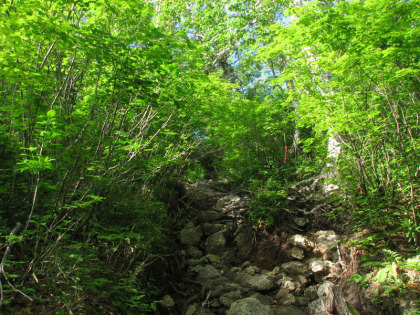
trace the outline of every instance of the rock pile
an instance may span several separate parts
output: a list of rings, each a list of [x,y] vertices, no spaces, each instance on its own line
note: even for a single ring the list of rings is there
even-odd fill
[[[200,208],[186,219],[179,231],[180,253],[181,258],[179,270],[183,273],[178,283],[172,285],[173,291],[163,297],[160,307],[160,314],[181,314],[185,315],[202,314],[254,315],[344,314],[350,314],[340,288],[329,281],[340,273],[340,260],[338,248],[339,237],[334,231],[322,230],[310,235],[299,234],[285,235],[272,250],[278,251],[276,261],[271,261],[265,256],[255,230],[248,225],[246,218],[250,197],[247,192],[241,191],[230,193],[221,193],[212,181],[197,183],[189,188],[189,194],[193,195]]]

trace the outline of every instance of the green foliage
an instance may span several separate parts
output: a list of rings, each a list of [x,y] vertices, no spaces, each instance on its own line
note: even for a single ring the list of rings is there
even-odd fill
[[[203,167],[198,163],[194,163],[187,169],[186,174],[187,180],[191,183],[197,182],[197,181],[205,179],[207,177],[207,173]]]
[[[337,180],[342,196],[353,210],[349,215],[356,230],[372,227],[373,235],[360,240],[359,245],[374,248],[383,234],[405,234],[407,240],[418,244],[419,227],[417,213],[419,126],[419,1],[310,1],[295,7],[291,2],[230,0],[226,1],[115,1],[111,2],[17,0],[4,4],[0,20],[0,198],[1,235],[8,235],[17,221],[28,223],[22,238],[2,239],[2,243],[16,242],[17,251],[10,265],[11,274],[37,274],[40,285],[32,286],[26,278],[21,280],[26,289],[43,295],[38,301],[59,305],[70,311],[88,310],[95,294],[103,305],[110,304],[104,312],[147,312],[155,307],[159,279],[152,271],[155,258],[166,254],[171,243],[167,233],[173,217],[179,214],[180,178],[194,181],[212,177],[222,177],[257,191],[250,217],[253,223],[272,224],[286,199],[285,187],[292,182],[327,172],[327,163],[337,170]],[[383,266],[377,280],[398,282],[394,271],[403,267],[405,259]],[[337,162],[328,157],[328,140],[331,136],[339,140],[342,149]],[[293,18],[289,23],[283,18],[286,9]],[[44,296],[49,289],[56,300]],[[26,261],[25,268],[16,262]],[[48,280],[56,277],[56,284]]]
[[[274,180],[269,179],[263,189],[259,191],[255,197],[251,202],[250,207],[250,214],[249,218],[251,223],[255,225],[262,223],[268,226],[274,223],[275,219],[277,219],[282,208],[285,204],[287,199],[287,192],[281,188],[280,183]]]
[[[413,292],[413,287],[415,288],[419,285],[418,272],[420,269],[420,263],[419,256],[409,257],[404,257],[399,253],[377,244],[382,241],[375,235],[371,235],[366,237],[360,237],[346,244],[346,246],[351,246],[363,251],[367,254],[361,257],[364,262],[361,264],[360,273],[351,276],[347,281],[353,281],[362,287],[367,288],[371,287],[376,288],[369,297],[373,302],[391,307],[395,307],[394,303],[396,299],[390,299],[391,297],[404,299],[406,296],[410,296]]]

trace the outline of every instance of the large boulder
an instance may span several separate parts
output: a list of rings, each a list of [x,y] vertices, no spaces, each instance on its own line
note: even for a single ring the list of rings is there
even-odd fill
[[[284,273],[294,275],[301,275],[306,276],[310,274],[309,269],[306,265],[301,262],[297,261],[290,261],[292,262],[285,263],[281,265],[281,268]]]
[[[238,272],[233,275],[233,280],[243,286],[256,291],[267,291],[271,290],[274,286],[273,276],[262,274],[254,275],[244,272]]]
[[[288,243],[294,245],[292,246],[298,247],[308,252],[309,251],[310,251],[314,248],[315,244],[306,237],[299,234],[295,234],[297,235],[294,235],[288,239]]]
[[[199,213],[198,216],[198,220],[201,222],[213,222],[218,221],[222,219],[224,215],[221,213],[216,211],[210,210],[206,211],[204,211]]]
[[[201,283],[204,283],[212,279],[220,278],[222,277],[218,270],[214,267],[211,265],[206,265],[200,270],[197,276],[197,278],[196,280]]]
[[[180,240],[181,244],[186,245],[195,245],[199,243],[203,234],[203,230],[201,226],[200,225],[196,226],[191,222],[190,222],[185,225],[185,226],[180,232]]]
[[[223,306],[229,307],[236,301],[242,298],[242,294],[241,291],[238,290],[234,291],[228,292],[220,296],[219,300]]]
[[[291,305],[289,306],[280,306],[273,308],[274,315],[305,315],[305,313],[303,312],[298,308],[295,306]]]
[[[217,211],[226,212],[230,211],[239,207],[242,205],[240,196],[235,195],[228,195],[219,199],[216,204],[215,208]]]
[[[206,235],[210,235],[222,230],[224,227],[224,225],[223,224],[215,223],[211,223],[207,222],[203,224],[204,232]]]
[[[226,239],[224,235],[224,231],[220,231],[213,234],[208,237],[205,243],[205,250],[209,253],[219,255],[223,254],[225,250],[226,243]]]
[[[250,258],[253,248],[253,230],[249,227],[243,227],[240,232],[236,235],[235,240],[237,251],[237,258],[238,258],[243,261],[249,258]]]
[[[321,256],[323,260],[327,260],[336,261],[338,260],[338,256],[337,249],[339,239],[335,232],[330,230],[325,231],[319,231],[314,235],[316,244],[315,246],[314,253]]]
[[[347,303],[343,295],[342,290],[331,282],[327,281],[319,286],[317,291],[318,299],[308,304],[308,313],[311,315],[327,315],[332,314],[345,315],[350,314],[350,311],[348,310]]]
[[[262,302],[255,298],[250,297],[233,302],[230,308],[226,313],[226,315],[275,315],[271,309],[268,305],[264,305]]]
[[[250,279],[249,284],[252,289],[256,291],[268,291],[272,289],[274,285],[274,283],[272,277],[268,275],[255,275]]]

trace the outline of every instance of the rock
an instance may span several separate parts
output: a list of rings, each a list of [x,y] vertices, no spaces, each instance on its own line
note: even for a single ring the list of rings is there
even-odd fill
[[[185,315],[194,315],[197,308],[195,305],[189,305],[186,311]]]
[[[309,303],[308,306],[307,312],[311,315],[330,315],[331,313],[325,311],[324,309],[324,305],[326,301],[326,297],[322,297]]]
[[[271,270],[270,275],[276,276],[280,274],[280,268],[281,267],[277,266],[275,267],[274,267],[272,271]]]
[[[252,294],[251,297],[258,299],[260,302],[266,305],[272,305],[274,301],[274,298],[272,296],[268,295],[264,295],[258,292],[256,292]]]
[[[324,260],[338,261],[337,244],[338,246],[338,237],[334,231],[318,231],[315,235],[316,241],[316,245],[314,251],[315,254],[321,255]]]
[[[186,253],[187,253],[187,255],[193,258],[198,259],[202,257],[204,253],[195,246],[189,246]]]
[[[297,259],[302,260],[304,257],[304,251],[302,249],[295,247],[293,247],[291,251],[291,253],[292,257]]]
[[[222,277],[216,268],[211,265],[206,265],[200,270],[197,276],[196,280],[201,283],[205,283],[209,280],[214,279],[220,277]]]
[[[295,305],[300,306],[307,306],[311,301],[310,299],[306,297],[296,296],[295,299]]]
[[[282,285],[282,289],[283,288],[290,292],[290,291],[294,291],[296,290],[296,286],[295,282],[293,278],[289,277],[286,276],[283,281]]]
[[[209,211],[204,211],[200,213],[199,212],[198,219],[201,222],[208,222],[206,223],[218,221],[224,217],[224,216],[222,213],[211,210],[207,210]]]
[[[234,209],[241,206],[241,199],[239,196],[235,195],[230,195],[220,198],[217,202],[215,208],[218,211],[226,212]]]
[[[308,311],[310,315],[332,314],[345,315],[350,314],[345,300],[342,292],[340,288],[336,286],[331,282],[327,281],[319,286],[317,293],[320,298],[308,304]]]
[[[219,231],[219,232],[213,234],[208,237],[205,243],[205,248],[208,253],[215,254],[222,254],[225,250],[226,240],[224,236],[224,232],[223,231]]]
[[[186,245],[195,245],[199,243],[203,234],[203,231],[201,226],[196,226],[191,222],[190,222],[186,224],[186,225],[180,232],[180,240],[181,244]]]
[[[315,259],[309,259],[309,265],[310,269],[314,272],[314,278],[316,282],[321,283],[322,283],[324,278],[327,276],[331,277],[332,276],[336,276],[338,273],[339,268],[335,264],[330,261],[325,261],[313,258]]]
[[[248,267],[252,265],[250,261],[246,261],[242,263],[241,267],[244,268]]]
[[[221,260],[220,256],[212,254],[210,254],[206,255],[206,256],[209,261],[209,262],[214,263],[220,263],[221,261]]]
[[[261,272],[261,269],[255,266],[249,266],[244,269],[244,273],[245,272],[251,275],[254,275]]]
[[[238,283],[243,286],[247,287],[251,287],[250,286],[249,284],[253,277],[253,276],[247,273],[242,272],[238,272],[238,273],[233,274],[233,281]]]
[[[317,290],[316,286],[309,286],[311,287],[307,287],[304,291],[304,296],[308,298],[312,301],[317,299],[318,297]]]
[[[299,247],[307,251],[311,251],[314,247],[315,246],[314,243],[304,236],[297,234],[288,239],[288,243],[293,244],[291,245]]]
[[[237,249],[237,257],[241,260],[243,260],[249,258],[252,252],[253,248],[252,244],[254,243],[252,242],[253,236],[253,230],[249,227],[242,229],[235,238],[236,245]]]
[[[160,303],[162,307],[166,308],[170,308],[174,306],[175,306],[175,302],[174,301],[170,295],[165,295],[162,299],[162,301]]]
[[[223,224],[211,223],[207,223],[207,222],[203,224],[204,233],[207,235],[210,235],[215,233],[223,229],[224,225]]]
[[[302,275],[306,276],[310,273],[308,267],[302,263],[298,261],[290,261],[292,262],[285,263],[281,265],[281,270],[287,274]]]
[[[273,308],[274,315],[305,315],[305,313],[295,306],[291,306],[280,306]]]
[[[334,284],[332,282],[328,281],[326,281],[319,286],[317,290],[317,294],[320,298],[321,297],[327,294],[328,290],[333,288],[334,286]]]
[[[257,299],[255,298],[249,297],[244,299],[238,300],[233,303],[230,308],[226,313],[226,315],[274,315],[273,311],[271,310],[269,306],[262,303]]]
[[[294,304],[296,300],[294,296],[292,294],[291,295],[287,289],[282,288],[279,291],[275,296],[275,298],[281,306],[282,305],[289,305]]]
[[[217,201],[220,197],[220,193],[215,190],[215,182],[208,180],[202,180],[190,185],[186,187],[188,197],[196,202],[194,203],[201,205],[210,205]]]
[[[274,282],[272,276],[268,275],[256,275],[254,276],[248,273],[243,272],[234,273],[231,277],[233,281],[238,283],[243,286],[251,289],[257,291],[267,291],[273,288],[274,284]]]
[[[302,218],[297,217],[293,218],[293,219],[297,226],[302,227],[306,226],[309,222],[309,219],[305,218]]]
[[[194,304],[190,305],[189,305],[185,313],[185,315],[214,315],[214,313],[207,309],[206,308],[198,307]]]
[[[325,265],[324,261],[314,258],[309,260],[309,266],[310,268],[314,273],[321,272],[325,271],[327,269]]]
[[[254,290],[259,291],[268,291],[273,288],[274,284],[274,283],[271,277],[267,275],[255,275],[257,276],[253,276],[249,282],[250,287]]]
[[[249,290],[235,283],[229,282],[226,278],[222,278],[226,280],[226,282],[215,286],[210,288],[212,292],[211,294],[212,298],[216,297],[216,298],[221,296],[226,293],[235,291],[239,291],[240,292],[242,296],[248,292]]]
[[[236,301],[242,298],[242,295],[240,291],[238,290],[236,291],[234,291],[226,293],[221,296],[220,296],[219,300],[221,304],[227,307],[229,307]]]

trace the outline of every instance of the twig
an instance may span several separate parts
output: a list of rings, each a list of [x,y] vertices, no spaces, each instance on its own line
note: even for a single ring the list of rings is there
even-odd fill
[[[15,242],[11,241],[13,242],[8,242],[8,243],[7,247],[0,264],[0,273],[4,278],[7,284],[15,291],[19,293],[31,301],[33,301],[34,300],[21,291],[15,288],[10,282],[7,277],[4,270],[4,266],[7,260],[9,253],[10,255],[11,248]],[[18,222],[15,227],[10,234],[10,236],[14,236],[15,235],[21,230],[22,226],[23,225],[19,222]],[[2,305],[4,300],[4,296],[2,284],[0,278],[0,309]]]

